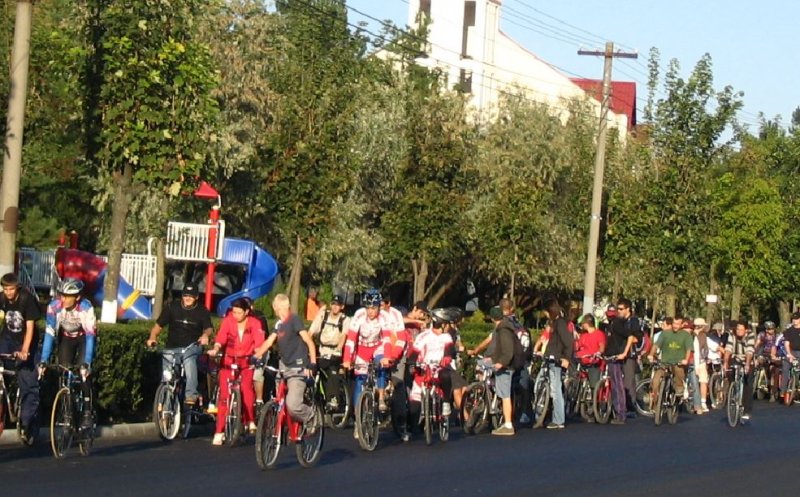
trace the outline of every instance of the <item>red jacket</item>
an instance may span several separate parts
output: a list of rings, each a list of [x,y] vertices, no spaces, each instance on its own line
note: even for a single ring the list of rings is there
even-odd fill
[[[224,356],[222,362],[222,367],[229,367],[233,362],[233,357],[237,356],[237,363],[241,369],[248,365],[248,358],[254,353],[255,349],[263,343],[265,339],[265,334],[259,320],[252,316],[248,316],[245,321],[245,328],[241,338],[239,337],[237,320],[230,314],[223,319],[220,329],[215,338],[215,343],[220,344],[224,350]]]

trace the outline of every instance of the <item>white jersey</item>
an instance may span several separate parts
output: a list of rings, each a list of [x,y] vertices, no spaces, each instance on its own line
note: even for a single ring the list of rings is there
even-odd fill
[[[386,322],[389,331],[395,333],[399,333],[405,329],[404,319],[401,312],[397,309],[393,307],[389,307],[389,309],[380,311]]]
[[[450,334],[443,332],[439,335],[435,334],[432,330],[428,329],[419,334],[414,342],[414,349],[418,354],[417,362],[428,364],[441,364],[445,356],[453,346],[453,341]]]

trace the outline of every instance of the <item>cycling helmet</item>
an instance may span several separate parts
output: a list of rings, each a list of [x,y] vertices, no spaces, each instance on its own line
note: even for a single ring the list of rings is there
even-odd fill
[[[370,295],[366,295],[363,300],[364,307],[380,307],[381,303],[381,298],[379,294],[374,294]]]
[[[58,288],[58,293],[65,295],[79,295],[84,288],[84,284],[81,280],[76,278],[69,277],[62,280]]]
[[[776,329],[776,324],[772,321],[766,321],[764,324],[765,329]]]

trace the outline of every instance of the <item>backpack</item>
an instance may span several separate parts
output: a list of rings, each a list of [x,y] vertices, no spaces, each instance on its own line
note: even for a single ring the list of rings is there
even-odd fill
[[[328,323],[328,319],[330,311],[326,309],[321,322],[319,339],[321,344],[330,346],[331,338],[330,333],[325,334],[329,328]],[[345,318],[344,314],[341,314],[338,321],[337,325],[339,333],[336,338],[337,343],[339,338],[339,337],[343,331],[343,326]]]
[[[637,343],[633,344],[631,351],[631,357],[634,358],[646,355],[650,351],[651,345],[651,339],[649,334],[643,330],[640,321],[636,318],[632,316],[632,317],[625,321],[625,328],[631,331],[634,336],[638,339]]]
[[[515,335],[522,348],[524,356],[525,363],[531,361],[533,356],[533,350],[531,336],[529,330],[516,321],[513,322]]]
[[[497,330],[505,329],[511,332],[513,339],[514,346],[513,355],[511,362],[507,368],[516,371],[523,368],[527,362],[525,349],[516,331],[516,326],[510,321],[508,326],[503,326]],[[530,337],[528,334],[528,338],[529,350],[530,348]]]

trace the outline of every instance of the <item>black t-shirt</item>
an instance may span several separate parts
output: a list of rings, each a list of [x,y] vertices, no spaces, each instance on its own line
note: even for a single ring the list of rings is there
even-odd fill
[[[301,337],[299,333],[306,329],[303,323],[296,314],[292,314],[286,321],[276,321],[275,326],[275,331],[280,352],[281,362],[288,367],[306,367],[310,362],[307,346]]]
[[[168,327],[168,335],[166,345],[167,348],[180,348],[185,347],[198,340],[205,329],[213,328],[210,314],[207,309],[198,303],[193,307],[188,309],[183,307],[182,302],[174,302],[163,310],[156,323],[162,327]]]
[[[788,346],[791,351],[795,351],[800,350],[800,328],[791,327],[783,333],[784,339]]]
[[[607,326],[607,342],[604,354],[608,356],[617,355],[623,353],[627,344],[628,337],[632,334],[630,329],[626,325],[626,319],[621,317],[617,317]]]
[[[11,342],[19,351],[24,341],[27,321],[35,321],[41,318],[41,312],[36,298],[23,288],[19,288],[17,296],[14,301],[9,301],[4,294],[0,293],[0,309],[4,316],[4,322],[0,336],[3,341]],[[31,343],[31,354],[37,346],[38,342],[37,331],[34,326],[34,336]]]

